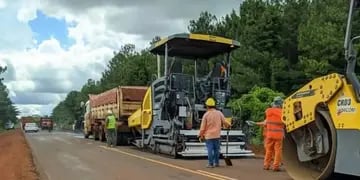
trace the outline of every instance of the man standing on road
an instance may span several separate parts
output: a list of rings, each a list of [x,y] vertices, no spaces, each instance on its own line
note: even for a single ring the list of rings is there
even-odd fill
[[[216,110],[215,105],[215,100],[212,98],[208,98],[206,101],[207,112],[204,114],[202,119],[201,124],[199,135],[199,139],[201,142],[204,138],[206,140],[205,141],[208,153],[208,163],[207,167],[210,168],[219,166],[220,146],[220,138],[222,125],[225,125],[227,128],[231,126],[226,120],[225,122],[225,117],[221,111]]]
[[[275,97],[271,107],[266,110],[266,118],[265,122],[266,128],[266,150],[264,162],[264,167],[265,171],[270,169],[270,164],[273,157],[274,156],[273,168],[271,168],[275,171],[279,171],[280,169],[280,165],[282,157],[282,146],[284,135],[284,125],[281,118],[282,116],[282,104],[283,102],[281,97]]]
[[[260,122],[256,122],[256,125],[258,125],[262,127],[263,142],[264,146],[264,157],[266,154],[266,120]],[[272,102],[270,107],[274,106],[274,102],[273,104]],[[281,160],[280,162],[281,162],[280,164],[282,165],[283,164]],[[272,157],[274,156],[273,154]]]
[[[266,153],[266,120],[263,121],[254,123],[257,125],[262,127],[263,142],[264,146],[264,156]],[[273,101],[270,106],[267,108],[270,108],[274,106],[274,105]],[[265,113],[266,115],[266,110]]]
[[[116,118],[113,114],[111,110],[108,110],[108,117],[107,115],[105,123],[106,125],[106,132],[107,138],[106,136],[107,141],[107,145],[108,147],[110,146],[112,147],[116,145]]]

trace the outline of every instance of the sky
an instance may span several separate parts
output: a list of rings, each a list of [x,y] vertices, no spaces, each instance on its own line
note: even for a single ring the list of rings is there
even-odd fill
[[[0,66],[7,66],[7,72],[1,75],[10,92],[10,97],[20,111],[21,116],[37,114],[42,115],[51,115],[52,109],[61,101],[65,99],[67,93],[73,90],[79,90],[89,77],[98,81],[108,62],[112,57],[114,51],[118,51],[122,45],[130,43],[135,45],[137,50],[145,49],[153,37],[157,36],[164,37],[176,33],[188,32],[187,27],[190,20],[198,18],[201,11],[208,11],[218,17],[224,16],[233,9],[238,10],[241,0],[118,0],[0,0]]]

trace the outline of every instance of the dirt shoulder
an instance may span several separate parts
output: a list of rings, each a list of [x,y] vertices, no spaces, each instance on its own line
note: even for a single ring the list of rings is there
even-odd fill
[[[36,170],[33,160],[32,154],[30,149],[21,130],[19,129],[9,131],[0,133],[0,179],[23,180],[35,180],[39,179]]]

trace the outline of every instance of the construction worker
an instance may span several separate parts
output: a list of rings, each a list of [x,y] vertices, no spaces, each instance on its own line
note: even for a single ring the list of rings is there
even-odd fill
[[[271,107],[267,109],[265,113],[266,115],[265,123],[266,127],[266,145],[265,143],[266,150],[264,162],[264,167],[265,171],[270,169],[271,160],[274,159],[272,170],[277,171],[281,170],[280,169],[281,162],[282,156],[282,146],[284,135],[284,125],[281,118],[282,114],[282,102],[283,102],[281,97],[275,97]]]
[[[263,137],[264,151],[264,156],[266,153],[266,120],[263,121],[254,123],[257,125],[261,126],[263,128],[262,131],[263,131],[262,133]],[[280,164],[283,165],[282,160]],[[273,102],[271,105],[272,108],[273,104]]]
[[[222,61],[221,64],[220,68],[221,76],[222,77],[226,77],[227,75],[227,67],[226,63]]]
[[[201,123],[201,125],[199,135],[199,139],[201,143],[204,138],[206,140],[205,141],[208,153],[208,163],[207,168],[219,167],[220,145],[220,141],[221,129],[223,125],[226,127],[230,127],[231,125],[226,121],[224,116],[223,113],[215,108],[215,100],[212,98],[208,98],[205,103],[206,107],[207,107],[207,111],[203,116]]]
[[[108,114],[106,118],[105,124],[106,124],[107,146],[110,147],[108,146],[114,147],[112,146],[116,145],[116,118],[113,114],[111,110],[108,110],[107,114]]]
[[[266,120],[263,121],[254,123],[257,125],[261,126],[262,128],[263,141],[264,147],[264,152],[265,150],[264,154],[265,156],[266,150],[266,145],[265,147],[266,143]],[[270,103],[272,104],[268,107],[272,107],[273,105],[273,103]]]

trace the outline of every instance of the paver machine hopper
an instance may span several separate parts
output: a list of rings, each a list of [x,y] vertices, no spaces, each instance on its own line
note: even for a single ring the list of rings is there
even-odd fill
[[[187,34],[176,34],[160,40],[151,46],[150,52],[164,58],[164,74],[159,76],[150,86],[147,91],[143,100],[142,107],[135,112],[128,120],[129,126],[135,130],[135,135],[134,144],[139,147],[151,149],[155,153],[167,154],[173,157],[182,156],[188,157],[191,156],[207,156],[207,150],[204,142],[200,142],[197,136],[199,132],[202,117],[206,110],[204,106],[205,100],[209,97],[215,98],[217,109],[221,110],[229,122],[233,124],[232,111],[227,105],[231,94],[230,87],[230,53],[239,47],[240,43],[234,40],[216,36],[197,34]],[[246,150],[245,136],[241,129],[233,128],[229,133],[228,156],[252,156],[255,154],[250,150]],[[221,153],[225,156],[225,150],[226,130],[221,130]],[[209,67],[199,65],[208,65],[208,61],[217,61],[211,71],[206,71]],[[160,70],[160,64],[158,59],[158,70]]]
[[[351,0],[350,5],[344,46],[345,48],[345,58],[347,62],[347,66],[345,75],[334,73],[316,78],[285,99],[283,106],[283,121],[286,126],[286,133],[284,143],[284,155],[283,159],[287,172],[292,178],[301,180],[316,179],[339,179],[342,175],[352,176],[356,179],[360,179],[360,83],[355,73],[356,61],[356,56],[355,49],[352,44],[356,40],[360,38],[360,36],[351,37],[353,10],[360,8],[360,0]],[[353,179],[347,177],[346,179]]]

